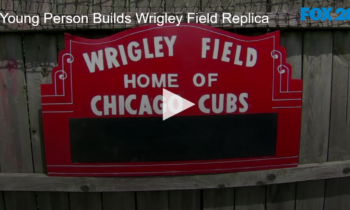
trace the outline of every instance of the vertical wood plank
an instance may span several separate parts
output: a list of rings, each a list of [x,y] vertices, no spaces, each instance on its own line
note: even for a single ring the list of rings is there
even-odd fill
[[[30,122],[30,127],[34,166],[34,171],[37,173],[46,173],[44,142],[42,135],[41,112],[41,100],[40,85],[46,83],[51,83],[51,72],[53,67],[57,65],[57,39],[55,34],[47,34],[37,33],[35,34],[26,35],[24,39],[24,48],[26,55],[25,61],[27,82],[28,101]],[[68,193],[39,192],[37,193],[38,201],[38,206],[43,209],[54,210],[64,210],[69,208],[68,197]]]
[[[300,161],[301,164],[320,162],[323,162],[327,160],[327,153],[329,130],[330,111],[331,91],[332,67],[332,55],[333,35],[331,31],[313,31],[304,33],[303,60],[303,80],[304,84],[303,95],[302,125],[301,132]]]
[[[331,31],[311,31],[304,34],[303,47],[303,80],[304,84],[303,91],[303,99],[302,122],[300,149],[300,164],[319,162],[325,162],[327,159],[327,152],[329,133],[330,107],[331,95],[332,64],[333,34]],[[296,210],[311,209],[323,209],[325,184],[324,180],[316,181],[297,183],[297,195]]]
[[[137,210],[167,210],[169,209],[168,200],[168,191],[153,191],[151,192],[137,192]]]
[[[69,210],[68,194],[67,193],[57,192],[40,192],[36,193],[38,194],[37,201],[38,199],[38,208],[42,210]]]
[[[77,192],[75,193],[70,193],[70,198],[71,200],[70,205],[72,210],[102,210],[101,193],[87,192],[89,193],[81,192]]]
[[[282,209],[287,210],[295,210],[295,193],[296,183],[286,183],[288,184],[268,185],[267,188],[267,204],[268,209],[274,210],[278,210]],[[286,32],[281,34],[281,46],[285,47],[287,51],[287,62],[291,65],[293,70],[292,75],[293,78],[300,79],[302,78],[301,73],[302,75],[302,36],[303,38],[302,32]]]
[[[3,193],[1,191],[0,196],[0,210],[7,210],[5,208],[4,197]]]
[[[350,185],[350,179],[348,178],[340,178],[338,179],[331,179],[326,181],[326,188],[324,210],[331,210],[335,209],[340,210],[348,210],[350,205],[350,195],[349,191]]]
[[[349,31],[335,31],[334,34],[333,66],[332,87],[331,116],[330,135],[328,155],[328,161],[346,160],[350,158],[350,124],[348,121],[350,113],[348,112],[349,108],[349,100],[350,98],[349,93],[350,85],[349,87],[350,53],[349,39],[350,35]],[[350,178],[340,178],[338,179],[331,179],[326,181],[325,210],[337,209],[342,210],[348,209],[350,205]]]
[[[183,191],[169,191],[169,209],[172,210],[184,210],[182,209],[191,210],[200,210],[200,190],[185,190]]]
[[[223,189],[215,189],[203,190],[203,209],[206,210],[233,210],[234,208],[234,189],[232,188],[225,188]]]
[[[46,83],[51,83],[51,72],[53,67],[57,65],[57,44],[55,35],[50,35],[37,33],[35,34],[29,34],[24,37],[24,48],[26,55],[25,61],[27,82],[28,99],[29,109],[31,135],[34,165],[34,171],[38,173],[46,172],[45,158],[44,153],[44,143],[41,135],[42,129],[40,122],[41,118],[41,100],[40,85]]]
[[[312,181],[302,182],[297,184],[296,207],[296,210],[304,210],[323,209],[325,181],[323,180],[318,180],[316,181]]]
[[[102,196],[103,210],[136,210],[136,196],[134,192],[117,192],[115,193],[102,193]]]
[[[7,210],[21,210],[25,209],[32,210],[37,210],[35,193],[29,192],[4,192],[4,196],[5,208]]]
[[[0,157],[1,172],[5,172],[9,173],[14,172],[25,172],[29,173],[33,172],[33,168],[31,147],[29,129],[28,111],[26,93],[26,85],[23,61],[22,52],[22,39],[20,35],[16,34],[0,34],[0,44],[3,48],[0,52],[0,64],[1,68],[0,75],[0,149],[1,159]],[[29,192],[5,192],[4,196],[6,203],[6,209],[9,210],[25,209],[32,210],[36,209],[36,204],[35,193]]]
[[[40,94],[40,80],[34,80],[34,77],[39,74],[35,74],[36,67],[37,68],[45,62],[52,62],[52,66],[54,66],[57,55],[57,51],[55,47],[56,42],[50,40],[55,36],[48,37],[44,37],[39,35],[39,37],[35,38],[32,36],[26,36],[23,41],[24,43],[24,49],[25,63],[27,83],[27,87],[29,110],[29,119],[32,145],[34,172],[41,173],[45,171],[44,166],[43,143],[40,137],[39,120],[41,105]],[[21,0],[22,6],[22,12],[26,14],[41,14],[52,11],[51,0],[45,0],[41,2],[30,0]],[[46,45],[39,45],[42,40]]]
[[[0,160],[2,172],[32,172],[33,170],[31,147],[30,141],[28,113],[26,94],[26,85],[23,62],[22,55],[22,40],[20,35],[14,34],[0,34],[0,44],[3,48],[0,52],[0,62],[1,67],[0,78],[0,92],[1,96],[0,107],[0,149],[1,158]]]
[[[264,186],[253,186],[255,187],[250,187],[236,188],[235,191],[235,210],[265,210],[265,201],[266,187]]]
[[[347,39],[350,37],[350,33],[347,31],[335,31],[334,34],[334,45],[333,64],[332,87],[331,109],[330,126],[330,135],[328,157],[328,161],[345,160],[350,159],[350,143],[349,139],[350,129],[350,123],[348,123],[348,118],[350,113],[348,113],[348,103],[349,97],[348,93],[349,87],[349,82],[350,50],[350,46],[347,44],[350,43]]]
[[[267,186],[267,198],[266,205],[268,210],[282,210],[280,209],[287,210],[294,210],[295,208],[295,190],[296,184],[294,183],[289,183],[285,184],[271,185]]]

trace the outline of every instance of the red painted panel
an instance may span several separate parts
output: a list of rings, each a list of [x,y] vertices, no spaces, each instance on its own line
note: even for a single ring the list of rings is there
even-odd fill
[[[150,25],[136,28],[121,32],[106,38],[92,40],[65,34],[65,49],[59,55],[59,66],[52,71],[52,84],[43,84],[41,88],[44,135],[48,174],[58,176],[131,176],[212,173],[266,169],[297,166],[298,162],[301,116],[302,94],[302,79],[292,79],[292,68],[286,61],[286,50],[280,46],[280,36],[279,31],[259,36],[251,37],[243,36],[199,24],[181,24],[180,26],[166,25],[161,27]],[[177,116],[221,115],[265,113],[278,113],[278,122],[276,156],[215,160],[129,163],[72,163],[71,159],[69,125],[69,118],[106,118],[129,117],[161,117],[159,103],[152,104],[155,98],[162,95],[163,87],[168,90],[196,104],[196,105],[182,112]],[[218,103],[220,93],[224,95],[223,110],[215,110],[212,105],[214,93],[217,99],[214,104]],[[116,96],[115,114],[111,108],[104,110],[105,100],[112,101],[112,96]],[[194,78],[198,73],[205,77],[205,85],[195,85]],[[148,96],[144,100],[150,104],[151,109],[140,109],[142,95]],[[126,79],[131,80],[135,76],[135,89],[132,82],[126,84]],[[159,84],[163,74],[165,83]],[[95,59],[97,63],[89,65]],[[200,77],[195,82],[201,83]]]

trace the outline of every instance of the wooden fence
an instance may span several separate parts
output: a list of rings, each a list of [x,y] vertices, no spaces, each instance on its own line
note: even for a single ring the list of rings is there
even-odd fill
[[[350,59],[350,30],[301,30],[295,31],[283,29],[281,33],[281,45],[287,49],[288,61],[293,67],[293,78],[302,78],[304,83],[300,157],[300,166],[296,168],[252,172],[170,177],[128,178],[69,178],[49,177],[45,175],[45,161],[40,116],[40,83],[50,83],[52,68],[57,65],[57,54],[63,47],[63,33],[36,32],[32,33],[0,33],[0,165],[1,169],[0,180],[0,210],[68,210],[162,210],[166,209],[175,210],[223,210],[264,209],[287,210],[292,209],[319,210],[350,209],[350,154],[350,125],[347,120],[350,116],[348,99],[350,95],[349,75]],[[107,36],[115,32],[109,31],[79,32],[75,31],[74,34],[90,38],[95,38]],[[256,35],[268,32],[264,29],[259,31],[235,31],[245,35]]]
[[[299,22],[296,12],[301,4],[295,8],[285,3],[298,1],[268,0],[272,3],[267,11],[271,17],[276,17],[277,12],[290,12],[296,16],[290,19],[277,18],[268,25],[260,25],[263,29],[256,30],[238,29],[233,31],[231,26],[226,26],[234,32],[246,35],[256,35],[268,32],[267,26],[272,27],[303,26],[301,31],[281,28],[281,45],[287,49],[288,62],[293,66],[293,78],[303,78],[304,85],[300,155],[300,166],[296,168],[220,174],[168,177],[128,178],[74,178],[46,177],[45,172],[45,160],[40,117],[41,113],[40,84],[51,82],[51,70],[57,63],[58,52],[64,48],[63,30],[80,28],[75,25],[52,28],[26,28],[26,25],[8,25],[0,24],[0,30],[4,32],[0,34],[0,189],[0,210],[166,210],[258,210],[262,209],[275,210],[350,210],[350,124],[347,120],[350,116],[348,98],[350,99],[350,38],[349,21],[335,24],[328,22]],[[1,2],[1,11],[20,9],[23,12],[43,13],[52,9],[62,10],[60,1],[49,1],[52,8],[44,6],[39,7],[41,1],[19,1],[5,0]],[[122,27],[114,26],[105,26],[104,31],[91,31],[75,30],[70,33],[90,38],[98,38],[110,35],[117,32],[110,30]],[[343,3],[339,6],[350,4],[345,1],[318,1],[310,6],[326,6]],[[195,8],[199,1],[177,1],[170,2],[184,2],[188,8]],[[322,29],[310,30],[309,26],[331,26],[333,30]],[[119,1],[127,3],[128,7],[133,7],[133,1]],[[96,11],[99,7],[109,1],[99,1]],[[89,28],[101,28],[101,25],[94,25]],[[303,0],[304,5],[313,0]],[[19,7],[17,2],[27,2]],[[281,8],[276,4],[285,2]],[[255,6],[264,1],[257,0]],[[164,1],[154,0],[152,4]],[[66,13],[70,7],[64,7]]]

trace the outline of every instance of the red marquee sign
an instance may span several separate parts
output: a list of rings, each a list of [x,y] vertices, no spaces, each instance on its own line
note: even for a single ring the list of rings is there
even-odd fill
[[[216,173],[290,167],[297,166],[298,162],[301,116],[302,94],[302,79],[292,79],[292,68],[286,61],[286,50],[280,46],[280,35],[278,31],[255,37],[242,36],[207,26],[196,24],[183,24],[179,26],[167,25],[161,27],[150,25],[127,30],[105,38],[92,40],[65,34],[65,49],[59,55],[59,66],[52,71],[52,84],[42,84],[41,91],[43,124],[48,175],[59,176],[135,176]],[[194,103],[192,107],[164,121],[162,119],[162,109],[168,102],[161,96],[164,88]]]

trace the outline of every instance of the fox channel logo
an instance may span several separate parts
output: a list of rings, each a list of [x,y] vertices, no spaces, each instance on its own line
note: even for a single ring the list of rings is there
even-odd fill
[[[329,7],[327,8],[323,7],[319,8],[312,8],[311,11],[309,7],[301,7],[300,14],[300,19],[301,21],[305,21],[306,17],[310,17],[310,19],[315,20],[319,20],[324,21],[328,20],[329,21],[333,21],[333,18],[331,15],[331,11],[333,10],[333,7]],[[350,8],[345,10],[344,8],[338,8],[337,10],[336,8],[335,14],[339,14],[334,20],[337,21],[343,21],[350,20]]]

